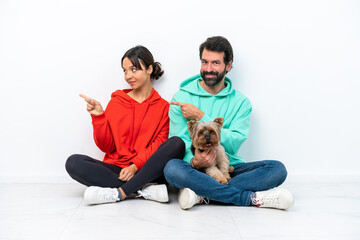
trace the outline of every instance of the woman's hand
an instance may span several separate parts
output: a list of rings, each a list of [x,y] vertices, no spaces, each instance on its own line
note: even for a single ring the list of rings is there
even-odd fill
[[[136,174],[137,170],[137,168],[135,164],[133,164],[129,166],[122,169],[119,174],[119,180],[124,181],[128,181]]]
[[[86,96],[87,95],[80,94],[80,98],[81,96],[87,103],[87,110],[90,114],[95,115],[99,115],[103,113],[104,112],[102,107],[100,103],[97,101]]]

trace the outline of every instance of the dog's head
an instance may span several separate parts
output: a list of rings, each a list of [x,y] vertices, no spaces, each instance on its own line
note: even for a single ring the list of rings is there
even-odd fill
[[[224,118],[221,117],[217,118],[213,121],[207,122],[194,121],[192,120],[187,122],[188,124],[188,128],[190,133],[190,137],[195,148],[198,148],[202,150],[206,150],[213,147],[217,147],[220,143],[220,136],[221,130],[223,123],[223,119]]]

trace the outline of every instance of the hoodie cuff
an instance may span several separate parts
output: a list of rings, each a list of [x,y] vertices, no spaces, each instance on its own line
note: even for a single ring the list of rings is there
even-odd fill
[[[134,158],[130,161],[130,162],[136,166],[137,167],[137,171],[139,171],[142,167],[144,164],[141,160],[136,157]]]
[[[101,124],[104,120],[105,122],[106,118],[105,113],[103,113],[99,115],[91,115],[93,125],[94,124]]]
[[[212,119],[206,114],[204,114],[204,115],[200,121],[208,121],[206,122],[210,121],[213,121],[213,119]]]

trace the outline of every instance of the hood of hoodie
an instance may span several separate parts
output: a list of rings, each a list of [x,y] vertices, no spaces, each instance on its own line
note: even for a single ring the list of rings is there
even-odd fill
[[[131,89],[126,89],[122,90],[118,90],[112,93],[111,97],[114,98],[115,98],[124,104],[129,104],[131,105],[132,103],[143,104],[147,104],[152,105],[156,103],[157,101],[161,100],[161,97],[155,89],[152,89],[152,91],[150,95],[141,103],[139,103],[132,98],[127,94],[129,92],[133,90]]]
[[[150,106],[155,104],[162,99],[161,97],[155,89],[153,88],[151,93],[144,101],[140,103],[130,97],[127,93],[133,90],[131,89],[117,90],[112,94],[112,98],[114,98],[118,101],[120,101],[122,105],[125,105],[131,108],[130,116],[132,117],[132,122],[131,120],[130,124],[129,147],[130,151],[134,151],[134,147],[139,131],[139,130],[148,111]]]
[[[200,84],[200,81],[204,81],[203,80],[200,74],[191,77],[187,79],[180,84],[180,89],[195,95],[206,97],[207,96],[213,96],[215,95],[212,95],[202,88]],[[234,91],[231,80],[229,78],[225,77],[225,83],[226,87],[217,94],[215,96],[218,97],[223,97],[227,96],[233,92]]]

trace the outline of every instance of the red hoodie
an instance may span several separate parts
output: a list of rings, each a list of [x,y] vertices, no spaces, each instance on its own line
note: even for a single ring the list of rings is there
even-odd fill
[[[169,127],[169,116],[168,118],[169,103],[162,98],[154,88],[149,96],[144,102],[140,103],[131,98],[127,93],[132,89],[124,89],[115,91],[104,113],[100,115],[92,115],[92,119],[95,143],[102,151],[106,153],[104,157],[104,162],[116,165],[122,168],[127,167],[132,163],[136,165],[139,171],[149,157],[155,152],[162,143],[168,139]]]

